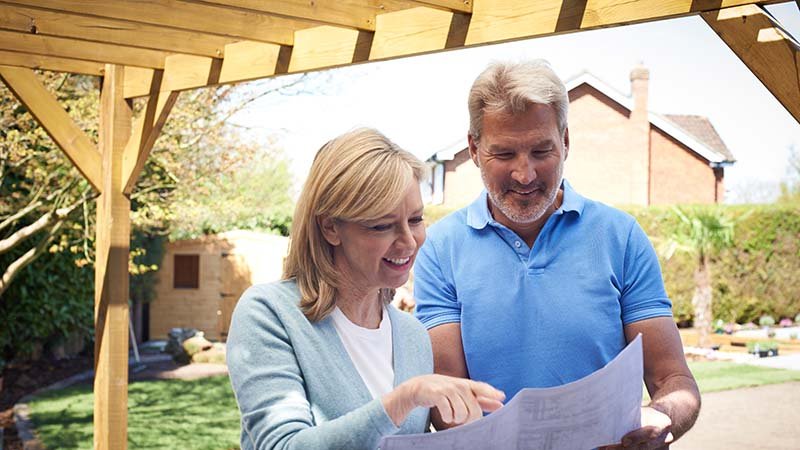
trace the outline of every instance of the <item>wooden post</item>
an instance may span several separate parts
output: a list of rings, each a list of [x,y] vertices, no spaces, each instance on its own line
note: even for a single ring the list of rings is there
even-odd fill
[[[125,148],[131,133],[131,107],[123,97],[124,67],[108,64],[105,70],[101,98],[100,131],[100,148],[102,155],[102,192],[97,202],[95,290],[95,340],[94,421],[94,449],[121,450],[127,449],[128,332],[129,320],[128,298],[129,294],[128,262],[130,239],[130,201],[123,192],[125,186],[122,161]]]

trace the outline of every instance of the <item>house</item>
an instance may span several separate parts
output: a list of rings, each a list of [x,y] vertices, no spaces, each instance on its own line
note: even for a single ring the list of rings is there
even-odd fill
[[[245,289],[256,283],[278,280],[282,273],[283,262],[288,250],[288,238],[260,232],[237,230],[190,240],[175,241],[166,245],[162,264],[158,271],[154,298],[149,305],[149,336],[153,339],[165,339],[169,330],[175,327],[196,328],[204,332],[206,337],[213,340],[225,340],[234,306]]]
[[[589,73],[582,73],[566,82],[570,103],[569,121],[570,147],[564,175],[578,192],[590,198],[614,205],[712,204],[722,202],[724,191],[724,168],[734,163],[735,159],[708,119],[694,115],[660,115],[648,110],[649,71],[643,67],[635,67],[631,73],[631,96],[624,95]],[[426,194],[432,203],[456,208],[470,203],[483,188],[479,169],[471,162],[465,137],[433,155],[428,161],[431,172]]]

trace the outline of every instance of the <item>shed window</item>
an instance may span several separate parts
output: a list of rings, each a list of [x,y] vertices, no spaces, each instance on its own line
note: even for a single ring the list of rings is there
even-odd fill
[[[176,289],[197,289],[199,286],[199,255],[195,254],[184,254],[182,255],[174,255],[174,274],[173,287]]]

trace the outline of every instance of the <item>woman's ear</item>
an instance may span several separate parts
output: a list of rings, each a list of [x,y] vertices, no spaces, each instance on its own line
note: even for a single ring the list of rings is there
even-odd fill
[[[341,244],[341,239],[338,232],[339,228],[337,223],[335,219],[330,217],[322,217],[319,221],[320,226],[323,236],[328,243],[333,246],[337,246]]]

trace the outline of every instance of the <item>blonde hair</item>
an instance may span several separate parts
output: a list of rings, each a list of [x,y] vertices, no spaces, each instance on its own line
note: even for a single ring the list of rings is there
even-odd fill
[[[327,242],[322,233],[321,220],[326,217],[357,222],[377,219],[391,212],[399,203],[411,183],[421,181],[425,174],[425,166],[418,158],[398,146],[376,130],[361,128],[344,134],[326,143],[317,153],[295,209],[288,255],[284,265],[283,279],[295,279],[301,294],[300,308],[311,322],[322,320],[333,310],[340,276],[334,266],[332,246]],[[391,300],[394,289],[381,288],[380,298],[387,302]]]
[[[479,141],[482,133],[482,122],[484,113],[503,112],[513,114],[525,112],[528,106],[532,103],[550,105],[556,113],[559,131],[563,137],[566,128],[569,102],[565,85],[553,70],[546,60],[538,59],[529,61],[516,63],[508,62],[494,62],[477,77],[471,88],[468,99],[468,107],[470,119],[470,128],[469,133],[475,141]]]

